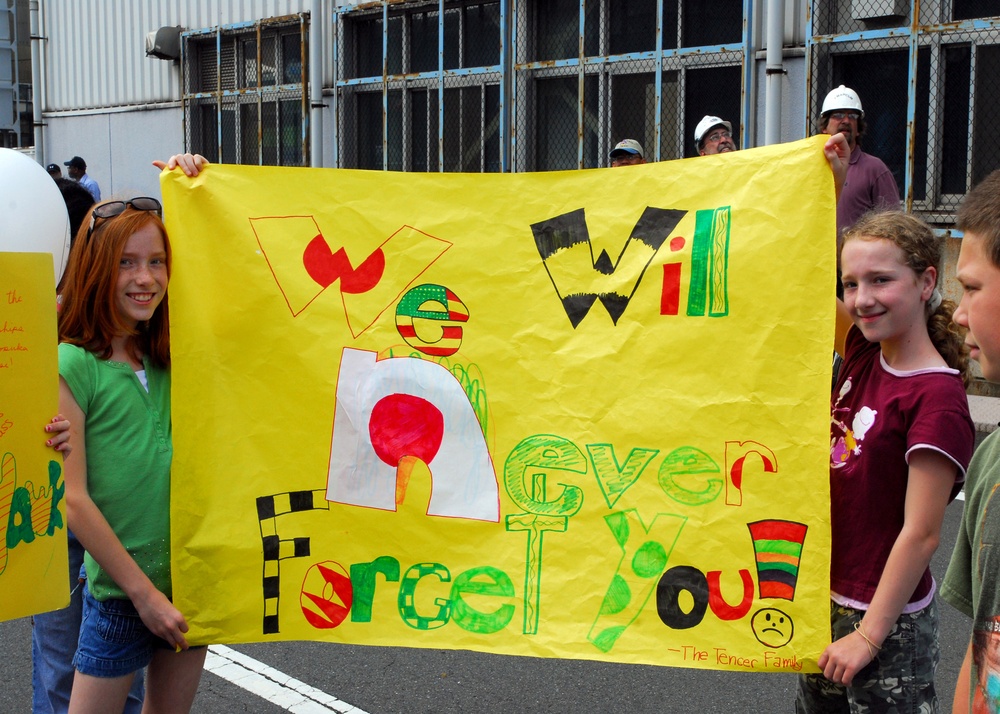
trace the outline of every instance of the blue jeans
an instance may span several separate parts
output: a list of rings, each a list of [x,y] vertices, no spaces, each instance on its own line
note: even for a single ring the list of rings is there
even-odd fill
[[[68,531],[69,559],[69,572],[71,596],[69,606],[61,610],[34,616],[32,629],[33,691],[33,714],[63,714],[67,712],[74,674],[72,662],[76,650],[82,613],[82,590],[86,587],[82,565],[84,549],[72,533]],[[124,710],[125,714],[140,714],[144,695],[144,674],[140,670],[136,675]]]

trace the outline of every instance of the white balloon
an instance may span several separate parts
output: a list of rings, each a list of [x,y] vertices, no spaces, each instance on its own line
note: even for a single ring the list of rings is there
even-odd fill
[[[0,148],[0,252],[47,252],[52,254],[56,284],[61,277],[67,262],[70,245],[70,234],[68,213],[60,190],[44,168],[27,156],[11,149]]]

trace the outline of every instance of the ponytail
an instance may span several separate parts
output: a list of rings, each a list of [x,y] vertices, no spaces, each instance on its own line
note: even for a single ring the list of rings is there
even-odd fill
[[[951,300],[944,300],[937,307],[930,312],[927,322],[928,333],[934,346],[944,359],[949,367],[960,372],[964,384],[967,388],[971,382],[968,349],[965,345],[963,331],[953,320],[952,316],[957,306]],[[934,294],[939,294],[936,288]]]

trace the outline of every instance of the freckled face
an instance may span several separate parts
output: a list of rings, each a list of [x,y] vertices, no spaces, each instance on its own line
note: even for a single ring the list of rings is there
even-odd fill
[[[850,312],[854,322],[868,341],[883,343],[903,342],[921,330],[926,331],[925,303],[930,297],[936,282],[936,269],[929,268],[919,275],[905,263],[903,250],[888,240],[858,238],[845,243],[841,252],[842,274],[844,289],[844,304]]]
[[[150,319],[165,295],[168,281],[165,246],[163,236],[155,225],[149,223],[132,235],[127,242],[120,260],[116,288],[116,304],[120,313],[133,328],[139,323]]]

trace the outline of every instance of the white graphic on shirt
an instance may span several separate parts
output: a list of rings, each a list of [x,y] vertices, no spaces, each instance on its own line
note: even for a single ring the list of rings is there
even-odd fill
[[[842,436],[831,436],[831,468],[841,468],[846,465],[852,454],[856,456],[861,454],[861,443],[876,421],[877,411],[866,406],[862,406],[854,415],[851,421],[851,428],[847,427],[846,422],[839,419],[841,415],[847,416],[850,408],[839,406],[844,397],[849,393],[852,387],[851,379],[847,378],[842,386],[832,411],[831,420],[832,426],[840,430]]]

